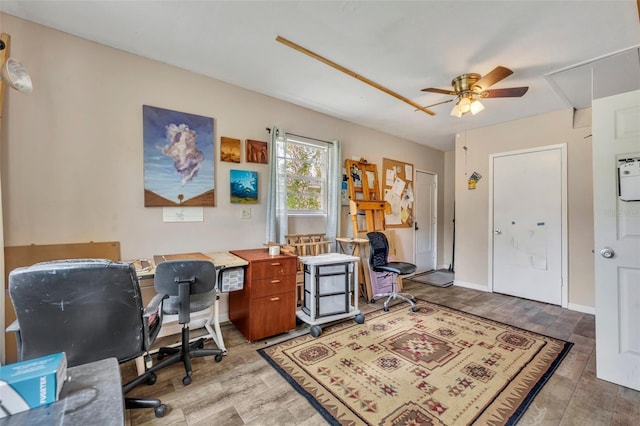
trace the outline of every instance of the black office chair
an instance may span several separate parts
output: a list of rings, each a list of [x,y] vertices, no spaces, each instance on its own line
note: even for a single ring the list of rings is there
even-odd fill
[[[154,282],[154,287],[158,293],[166,294],[170,296],[164,303],[163,312],[168,315],[178,315],[178,321],[182,326],[181,345],[177,347],[163,347],[159,349],[158,360],[163,360],[165,356],[170,355],[170,357],[162,362],[170,364],[181,361],[184,365],[186,374],[182,381],[184,385],[190,385],[192,376],[191,357],[215,356],[217,362],[221,361],[224,351],[220,349],[203,349],[205,338],[200,338],[190,342],[189,324],[191,320],[191,313],[201,311],[211,307],[218,296],[215,265],[210,261],[204,260],[171,260],[159,263],[156,267]]]
[[[413,312],[417,311],[414,297],[407,293],[402,293],[398,292],[398,276],[403,275],[410,274],[416,271],[416,265],[406,262],[388,262],[389,248],[388,241],[384,233],[378,232],[370,232],[366,234],[370,243],[370,254],[369,263],[373,271],[392,274],[392,291],[385,293],[375,294],[372,299],[374,301],[381,298],[386,297],[383,307],[384,312],[388,311],[388,305],[390,301],[397,298],[409,302]]]
[[[128,263],[97,259],[78,259],[45,262],[12,270],[9,275],[9,293],[18,319],[6,330],[16,332],[18,347],[18,357],[20,361],[65,351],[69,367],[112,357],[117,358],[120,363],[142,356],[148,356],[148,352],[160,330],[162,322],[162,303],[166,295],[156,295],[146,308],[143,306],[140,288],[134,266]],[[125,398],[125,408],[153,408],[157,417],[164,417],[168,407],[156,398]],[[159,364],[148,369],[141,375],[122,386],[125,395],[141,383],[152,384],[156,381],[155,371],[163,367]]]

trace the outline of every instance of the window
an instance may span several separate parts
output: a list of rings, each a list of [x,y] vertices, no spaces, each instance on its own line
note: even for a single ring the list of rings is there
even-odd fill
[[[287,135],[286,140],[279,139],[277,150],[277,165],[278,181],[286,185],[278,185],[280,191],[286,191],[286,202],[288,214],[315,215],[327,215],[327,176],[328,167],[327,163],[329,144],[296,136]]]

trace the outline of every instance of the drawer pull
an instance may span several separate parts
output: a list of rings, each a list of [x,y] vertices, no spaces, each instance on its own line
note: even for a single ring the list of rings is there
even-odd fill
[[[270,264],[272,265],[270,266],[278,266],[282,264],[279,262],[274,262]]]
[[[273,297],[275,298],[270,298],[270,301],[274,302],[275,301],[279,301],[280,299],[280,297]]]
[[[276,284],[282,282],[279,280],[272,280],[270,281],[272,284]]]

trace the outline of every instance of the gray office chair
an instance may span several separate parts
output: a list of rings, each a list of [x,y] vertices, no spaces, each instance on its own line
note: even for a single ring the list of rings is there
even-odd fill
[[[388,262],[389,248],[388,241],[384,233],[378,232],[370,232],[366,234],[370,243],[370,254],[369,263],[373,271],[392,274],[392,291],[385,293],[375,294],[372,299],[372,303],[378,299],[386,297],[383,307],[384,312],[388,311],[388,305],[390,301],[397,298],[410,303],[412,312],[417,310],[414,297],[407,293],[398,292],[398,276],[403,275],[410,274],[416,271],[416,265],[406,262]]]
[[[191,359],[195,357],[214,356],[217,363],[221,361],[224,351],[220,349],[203,349],[205,338],[200,338],[190,343],[189,325],[191,318],[191,313],[201,311],[211,307],[218,296],[215,265],[210,261],[204,260],[170,260],[159,263],[156,267],[154,282],[154,287],[159,294],[168,294],[169,298],[164,302],[163,313],[170,315],[178,315],[178,322],[182,325],[181,342],[180,347],[163,347],[159,349],[158,360],[162,360],[163,364],[171,364],[182,361],[186,373],[182,381],[184,385],[189,385],[192,380],[192,374]],[[168,359],[164,360],[166,355],[170,355]]]
[[[79,259],[45,262],[12,270],[9,275],[9,294],[15,310],[17,319],[6,331],[16,331],[19,361],[65,351],[69,367],[112,357],[117,358],[120,363],[148,354],[149,349],[157,336],[162,324],[162,303],[166,295],[157,295],[146,308],[143,306],[140,289],[134,266],[128,263],[97,259]],[[157,417],[164,417],[168,407],[156,398],[125,398],[125,408],[153,408]],[[155,372],[164,366],[159,363],[123,386],[123,395],[142,383],[153,384],[156,380]]]

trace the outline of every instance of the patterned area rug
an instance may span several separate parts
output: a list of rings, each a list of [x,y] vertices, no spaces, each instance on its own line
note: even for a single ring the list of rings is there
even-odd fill
[[[395,305],[386,313],[381,310],[367,314],[364,325],[348,320],[326,328],[317,339],[308,334],[259,350],[260,354],[315,406],[331,425],[461,425],[465,424],[492,425],[515,424],[529,404],[571,348],[572,344],[418,299],[419,310],[413,314],[405,303]]]

